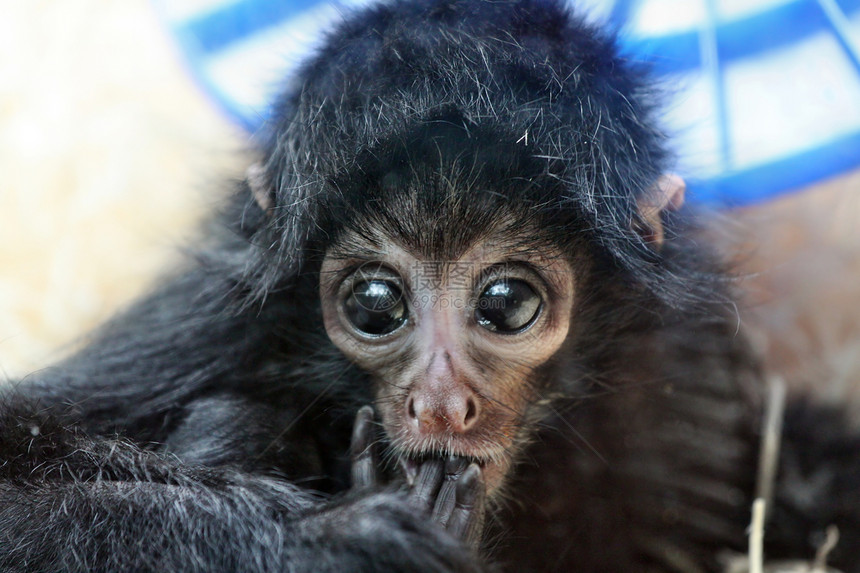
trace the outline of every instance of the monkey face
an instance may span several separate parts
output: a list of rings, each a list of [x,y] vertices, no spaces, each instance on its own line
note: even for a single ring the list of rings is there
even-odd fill
[[[376,407],[393,448],[401,458],[416,460],[433,455],[458,455],[481,463],[489,492],[499,487],[508,470],[527,406],[536,400],[535,371],[555,354],[568,334],[575,287],[570,263],[551,249],[512,241],[510,228],[478,240],[453,261],[435,261],[405,248],[392,237],[350,232],[328,251],[321,268],[321,295],[325,328],[333,343],[353,362],[369,373],[375,385]]]

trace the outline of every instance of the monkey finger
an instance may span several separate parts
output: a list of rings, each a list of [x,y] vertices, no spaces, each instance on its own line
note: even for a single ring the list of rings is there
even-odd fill
[[[456,496],[456,481],[446,478],[443,482],[432,510],[432,519],[444,526],[448,524],[452,512],[455,506]]]
[[[445,461],[444,468],[445,474],[444,479],[435,503],[432,513],[432,519],[444,526],[448,523],[452,512],[455,506],[456,488],[457,481],[468,465],[468,459],[457,456],[450,456]]]
[[[351,474],[353,487],[361,489],[372,487],[378,484],[379,480],[377,459],[374,436],[374,412],[372,406],[364,406],[357,413],[354,425],[351,442]]]
[[[423,510],[430,512],[432,509],[443,482],[444,474],[444,468],[443,461],[439,459],[431,459],[424,462],[419,469],[410,493],[410,496],[414,503]]]
[[[486,490],[480,466],[472,462],[456,482],[455,501],[447,526],[449,532],[471,545],[476,545],[480,542],[484,523],[484,503],[486,495]]]

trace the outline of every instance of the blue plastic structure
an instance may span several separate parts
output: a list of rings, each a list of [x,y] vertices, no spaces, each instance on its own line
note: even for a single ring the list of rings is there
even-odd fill
[[[664,123],[677,147],[677,171],[688,180],[692,196],[701,201],[732,205],[754,203],[860,166],[860,0],[581,0],[577,2],[593,19],[617,27],[625,53],[631,58],[650,62],[670,96]],[[366,0],[153,0],[188,60],[192,73],[233,119],[252,132],[265,122],[270,98],[282,88],[283,79],[320,38],[329,23]]]

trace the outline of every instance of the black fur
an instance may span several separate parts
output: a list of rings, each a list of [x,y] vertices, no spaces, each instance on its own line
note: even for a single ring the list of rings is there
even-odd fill
[[[718,551],[743,548],[756,466],[761,372],[738,329],[724,276],[682,216],[665,215],[667,242],[658,253],[637,235],[637,200],[669,164],[646,74],[619,57],[612,38],[571,14],[558,0],[421,0],[381,4],[348,17],[292,81],[263,137],[262,151],[272,207],[266,213],[243,183],[188,268],[101,329],[76,356],[19,382],[5,394],[0,427],[0,568],[11,571],[95,570],[100,571],[468,571],[483,568],[474,554],[406,505],[397,492],[348,493],[348,439],[355,410],[372,399],[367,377],[337,352],[322,329],[317,281],[322,252],[346,230],[373,225],[439,257],[455,252],[502,215],[538,229],[536,241],[555,245],[578,266],[573,332],[554,362],[546,366],[544,394],[531,413],[536,428],[487,537],[487,559],[510,571],[718,571]],[[773,552],[810,556],[809,537],[830,522],[844,526],[841,567],[851,571],[850,548],[859,546],[856,464],[848,463],[851,474],[833,476],[811,504],[799,503],[804,472],[787,471],[780,493]],[[806,444],[802,429],[788,420],[788,469],[850,456],[854,441],[844,429]],[[828,424],[818,414],[797,417]]]

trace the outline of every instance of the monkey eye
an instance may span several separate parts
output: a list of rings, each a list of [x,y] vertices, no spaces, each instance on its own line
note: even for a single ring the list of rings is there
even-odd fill
[[[530,326],[538,316],[542,302],[541,298],[526,281],[516,279],[504,279],[492,283],[483,291],[478,300],[475,316],[479,325],[490,331],[509,334],[518,332]]]
[[[400,288],[392,281],[374,279],[355,283],[344,303],[345,314],[354,327],[361,332],[370,335],[378,336],[390,333],[397,329],[406,322],[407,310]]]

